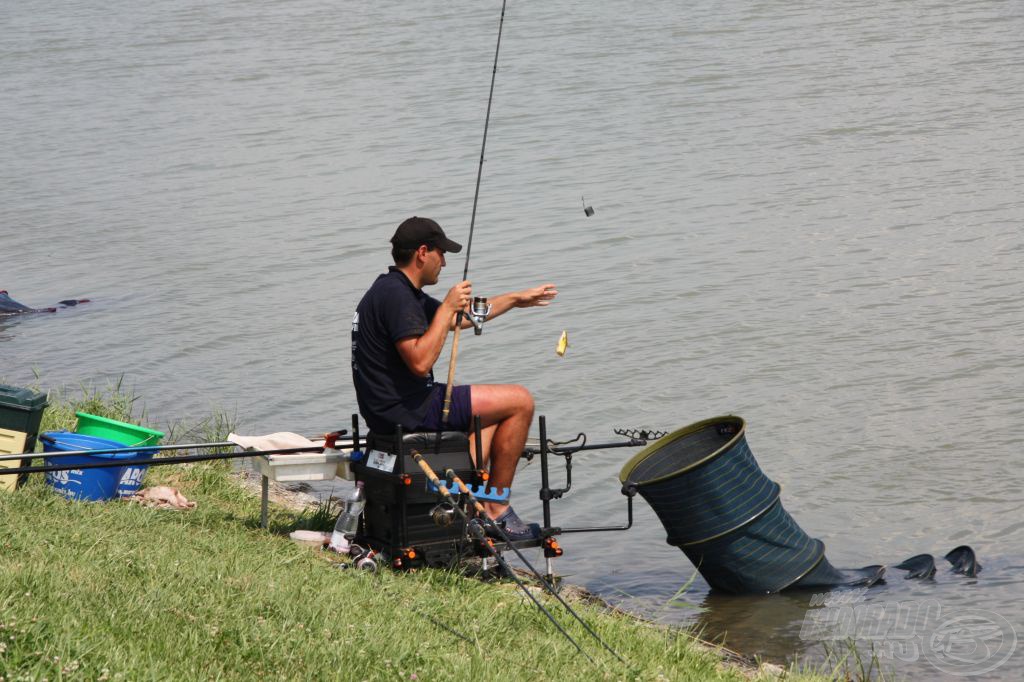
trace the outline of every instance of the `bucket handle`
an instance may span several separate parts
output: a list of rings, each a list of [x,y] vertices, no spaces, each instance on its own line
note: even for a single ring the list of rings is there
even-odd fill
[[[52,444],[56,444],[57,440],[52,436],[45,434],[39,435],[39,440],[48,443]],[[133,444],[127,444],[123,446],[124,449],[133,448],[146,445],[145,441],[149,439],[144,439],[143,441],[139,441]]]

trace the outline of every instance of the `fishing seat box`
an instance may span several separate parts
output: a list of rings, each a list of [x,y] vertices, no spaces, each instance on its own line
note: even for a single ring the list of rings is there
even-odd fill
[[[10,454],[29,453],[34,452],[39,428],[44,411],[47,406],[46,394],[35,392],[30,389],[0,384],[0,441],[0,454]],[[0,475],[0,490],[11,489],[24,481],[27,475],[22,475],[15,481],[14,475],[4,476]],[[27,463],[26,459],[0,462],[0,472],[5,468],[15,468]]]
[[[392,557],[401,556],[404,550],[415,549],[423,562],[431,566],[445,566],[461,556],[466,527],[459,517],[449,526],[439,526],[432,520],[431,511],[442,500],[412,456],[413,451],[419,452],[440,479],[444,482],[446,469],[451,469],[467,484],[475,484],[477,475],[470,455],[467,435],[460,432],[442,432],[439,439],[438,433],[420,432],[402,435],[399,442],[397,434],[381,435],[372,432],[367,435],[365,457],[351,466],[356,479],[363,482],[366,501],[361,528],[357,539]]]

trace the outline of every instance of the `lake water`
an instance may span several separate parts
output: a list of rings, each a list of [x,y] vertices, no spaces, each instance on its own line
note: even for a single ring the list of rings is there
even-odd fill
[[[1024,644],[1005,656],[1013,636],[1024,636],[1024,498],[1020,466],[1024,348],[1024,199],[1024,6],[1018,2],[655,2],[511,2],[506,17],[470,266],[475,292],[486,295],[552,280],[562,292],[551,308],[513,312],[461,343],[456,376],[460,382],[520,382],[532,389],[552,437],[612,441],[614,427],[674,428],[727,412],[747,419],[749,443],[767,474],[782,484],[784,505],[809,533],[824,540],[834,565],[894,564],[910,555],[972,544],[985,569],[975,581],[952,575],[943,562],[934,584],[906,581],[893,569],[888,584],[862,596],[867,607],[940,603],[946,623],[978,614],[1002,625],[956,669],[956,647],[920,627],[903,638],[918,648],[881,662],[921,680],[966,671],[994,679],[1024,676]],[[0,9],[0,288],[27,305],[46,306],[72,296],[93,302],[55,314],[0,321],[0,374],[7,383],[100,384],[124,375],[158,423],[201,416],[216,406],[236,413],[244,433],[315,432],[346,427],[355,405],[348,362],[350,317],[364,289],[389,263],[387,239],[402,218],[431,215],[457,240],[466,241],[501,3],[334,3],[315,0],[136,3],[26,0]],[[694,571],[642,501],[630,532],[566,536],[559,572],[653,618],[698,623],[736,649],[778,660],[821,659],[822,645],[801,634],[808,597],[737,598],[711,594],[701,579],[672,601]],[[612,450],[577,456],[572,493],[554,506],[556,524],[603,524],[625,518],[616,475],[630,451]],[[536,465],[517,478],[516,505],[523,516],[538,516]],[[464,253],[451,257],[436,296],[461,277]],[[553,351],[563,328],[572,344],[563,359]],[[877,651],[895,638],[883,630]]]

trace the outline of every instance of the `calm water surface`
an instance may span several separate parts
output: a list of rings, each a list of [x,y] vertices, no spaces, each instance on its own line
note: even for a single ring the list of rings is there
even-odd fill
[[[981,609],[1000,616],[1024,637],[1021,435],[1024,364],[1023,202],[1024,10],[1019,2],[908,2],[645,3],[511,2],[506,18],[470,272],[477,293],[489,294],[551,280],[562,292],[550,309],[514,312],[461,345],[456,377],[464,382],[522,382],[533,390],[552,437],[609,440],[615,427],[674,428],[724,412],[744,416],[752,449],[769,475],[783,485],[785,506],[839,566],[888,563],[970,542],[985,567],[977,581],[940,572],[934,583],[905,583],[899,571],[863,599],[875,606],[938,600],[947,619]],[[159,421],[202,416],[214,406],[236,411],[245,432],[318,432],[347,425],[355,404],[348,367],[349,319],[362,292],[388,263],[387,237],[409,214],[433,215],[455,239],[466,240],[500,3],[163,2],[158,4],[24,1],[0,9],[0,287],[30,306],[87,296],[93,303],[55,315],[0,321],[0,375],[9,383],[75,384],[124,376]],[[823,647],[800,636],[808,596],[751,599],[712,595],[699,578],[682,595],[689,609],[669,601],[693,570],[642,501],[635,528],[627,533],[566,536],[561,573],[655,619],[699,623],[737,649],[778,659],[820,658]],[[628,453],[614,450],[577,456],[572,493],[554,508],[557,524],[600,524],[625,516],[616,476]],[[882,661],[915,678],[941,678],[928,632],[911,631],[920,653]],[[516,504],[524,516],[538,513],[536,465],[517,478]],[[1017,651],[983,678],[1024,676],[1024,654]],[[465,260],[452,256],[437,295],[459,278]],[[553,353],[563,328],[572,342],[566,358]],[[581,196],[597,213],[585,218]]]

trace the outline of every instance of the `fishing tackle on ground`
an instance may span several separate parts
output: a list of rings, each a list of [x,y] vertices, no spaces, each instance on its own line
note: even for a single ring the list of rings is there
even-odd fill
[[[583,433],[576,437],[580,444],[555,444],[546,437],[546,417],[540,416],[540,446],[524,448],[523,457],[528,460],[540,455],[543,520],[540,539],[507,544],[512,548],[542,546],[548,563],[547,580],[552,579],[551,560],[562,553],[553,536],[566,533],[626,530],[632,526],[632,497],[639,493],[651,505],[667,530],[669,544],[678,546],[699,569],[711,587],[728,592],[774,592],[786,589],[868,585],[882,581],[884,567],[875,565],[853,570],[836,569],[826,558],[824,544],[808,536],[782,506],[778,485],[762,473],[746,441],[744,420],[733,416],[701,421],[660,438],[631,459],[619,474],[627,500],[627,524],[618,526],[566,528],[552,524],[550,504],[571,490],[571,455],[586,450],[648,446],[646,438],[656,438],[665,433],[648,429],[616,429],[628,441],[588,444]],[[468,540],[467,528],[455,518],[459,507],[437,505],[437,489],[424,477],[411,475],[411,451],[430,452],[449,471],[450,479],[466,482],[466,498],[508,500],[508,492],[487,487],[485,474],[471,460],[466,433],[442,433],[440,448],[435,433],[402,434],[400,428],[392,440],[370,433],[365,444],[370,455],[352,464],[355,477],[366,482],[366,508],[359,526],[358,541],[392,558],[396,567],[445,566],[478,552]],[[295,453],[324,452],[323,446],[65,464],[51,464],[2,469],[5,476],[79,469],[163,465]],[[964,544],[945,555],[955,573],[974,578],[982,570],[972,549]],[[908,578],[925,579],[935,576],[930,555],[921,555],[893,567],[908,571]],[[235,445],[230,443],[195,444],[85,450],[77,454],[119,453]],[[548,461],[554,455],[566,459],[565,487],[551,485]],[[73,453],[25,453],[14,457],[28,459]],[[351,442],[356,451],[363,444],[356,435]]]
[[[256,451],[248,451],[165,457],[149,459],[116,459],[108,462],[61,464],[29,466],[2,469],[2,475],[13,475],[99,468],[111,468],[137,466],[153,466],[233,459],[273,455],[324,452],[322,445],[317,447],[290,448]],[[64,453],[25,453],[20,456],[24,459],[49,459],[51,455],[92,455],[108,453],[113,450],[84,450]],[[116,452],[135,452],[141,454],[156,448],[151,446],[137,446],[133,448],[116,450]],[[170,450],[179,446],[169,446]]]
[[[355,558],[353,563],[356,568],[372,572],[378,572],[380,565],[380,559],[378,554],[374,549],[370,549]]]
[[[582,648],[579,644],[558,622],[523,583],[495,549],[492,541],[488,538],[481,524],[480,518],[470,518],[468,514],[457,505],[446,485],[440,481],[436,474],[420,453],[413,450],[412,458],[435,488],[436,492],[456,509],[466,523],[466,527],[472,537],[495,558],[507,575],[511,577],[523,592],[569,642],[592,663],[596,663]],[[487,519],[486,514],[482,514],[482,518]],[[498,528],[496,524],[490,523],[493,527]],[[508,545],[507,536],[505,540]]]
[[[480,500],[508,501],[508,489],[498,490],[488,485],[486,472],[478,468],[471,457],[467,434],[459,432],[428,432],[406,433],[399,427],[390,435],[369,432],[365,442],[366,456],[351,466],[356,480],[365,482],[367,502],[355,543],[365,547],[372,547],[391,559],[391,566],[402,571],[423,566],[452,567],[465,558],[477,557],[502,563],[494,554],[534,547],[541,548],[548,563],[547,575],[541,574],[525,556],[520,556],[526,566],[554,593],[551,561],[564,553],[554,536],[565,533],[628,529],[632,524],[632,499],[627,500],[628,524],[593,528],[561,528],[552,523],[550,505],[571,488],[571,456],[579,451],[647,445],[645,441],[630,438],[624,441],[588,444],[583,433],[571,442],[555,443],[546,438],[546,417],[540,416],[541,436],[539,446],[525,449],[522,456],[529,461],[540,456],[542,481],[540,495],[545,512],[545,522],[540,537],[509,542],[500,528],[489,529],[494,538],[487,538],[489,526],[479,520],[470,523],[470,517]],[[549,458],[559,456],[566,459],[566,486],[555,488],[550,483]],[[426,459],[446,476],[442,479],[429,476],[415,457]],[[473,434],[480,452],[481,422],[475,418]]]
[[[456,512],[454,507],[450,504],[446,502],[442,502],[433,508],[430,513],[431,518],[436,525],[444,527],[450,526],[456,522]]]
[[[101,448],[85,450],[70,450],[57,452],[33,453],[39,457],[54,458],[73,456],[108,454],[120,454],[156,451],[173,451],[195,449],[217,449],[238,447],[237,443],[229,441],[219,442],[161,445],[129,446],[114,448]],[[331,449],[351,448],[355,440],[340,440],[348,431],[342,430],[326,434],[324,445],[318,445],[307,448],[292,448],[284,450],[278,449],[272,451],[268,450],[263,452],[275,454],[287,454],[287,452],[312,452],[323,451],[324,447]],[[0,461],[6,461],[28,459],[25,455],[30,453],[8,455],[0,455]],[[42,434],[38,439],[44,442],[54,443],[54,436],[47,434]]]
[[[517,556],[528,568],[541,583],[544,588],[561,603],[564,608],[581,624],[590,635],[598,641],[601,645],[621,662],[625,663],[624,659],[600,638],[593,630],[559,594],[548,581],[527,559],[516,545],[511,542],[499,524],[487,516],[483,507],[466,484],[452,471],[448,470],[445,476],[455,483],[459,491],[466,496],[477,512],[479,519],[483,519],[485,524],[512,548]],[[557,555],[561,555],[561,550],[552,537],[544,538],[544,545],[546,549],[553,549]]]

